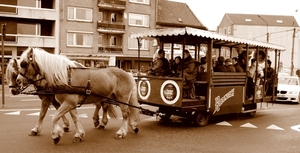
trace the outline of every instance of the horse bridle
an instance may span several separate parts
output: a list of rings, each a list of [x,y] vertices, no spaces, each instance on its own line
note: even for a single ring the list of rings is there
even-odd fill
[[[27,85],[24,89],[24,90],[32,84],[36,87],[35,83],[37,82],[45,79],[45,77],[43,77],[39,79],[35,80],[35,79],[28,78],[26,75],[26,74],[28,70],[29,65],[30,63],[36,73],[39,74],[38,72],[39,72],[38,70],[39,68],[35,66],[35,64],[31,61],[27,62],[29,63],[25,62],[27,63],[26,67],[21,65],[22,68],[25,69],[24,73],[22,73],[22,72],[18,70],[18,73],[27,80],[28,84]]]

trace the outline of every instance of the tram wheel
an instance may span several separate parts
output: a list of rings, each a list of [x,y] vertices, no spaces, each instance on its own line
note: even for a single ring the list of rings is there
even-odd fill
[[[194,119],[196,126],[202,127],[207,125],[208,124],[209,116],[209,115],[204,112],[205,113],[201,112],[197,112],[199,113],[196,113],[194,117],[196,118],[194,118],[195,120]]]

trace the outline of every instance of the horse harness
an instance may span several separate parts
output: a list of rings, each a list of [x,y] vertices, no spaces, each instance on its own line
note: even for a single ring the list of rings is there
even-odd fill
[[[44,77],[40,79],[36,80],[33,80],[29,79],[30,80],[30,84],[33,84],[35,87],[35,91],[23,92],[26,88],[30,86],[30,85],[23,89],[21,93],[23,94],[38,95],[45,95],[64,94],[62,93],[71,94],[76,94],[85,95],[85,97],[80,101],[78,106],[76,107],[78,108],[82,106],[89,95],[93,94],[93,95],[102,97],[106,99],[104,102],[110,104],[115,104],[113,105],[121,104],[136,108],[141,109],[142,112],[153,116],[153,115],[157,113],[147,109],[145,109],[139,106],[135,106],[109,97],[104,95],[95,93],[91,91],[91,86],[90,79],[87,80],[87,82],[86,86],[82,87],[83,86],[73,86],[71,85],[72,81],[71,76],[71,69],[87,69],[85,68],[69,68],[68,73],[68,85],[61,86],[57,87],[53,87],[46,89],[38,89],[41,87],[39,86],[34,85],[35,82],[40,81],[45,79]],[[23,73],[23,76],[20,72],[21,75],[27,79],[28,79]]]

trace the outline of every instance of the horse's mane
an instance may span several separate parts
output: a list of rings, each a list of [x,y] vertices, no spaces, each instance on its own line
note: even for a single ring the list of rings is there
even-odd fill
[[[11,75],[9,74],[13,73],[14,69],[13,71],[13,65],[15,61],[13,60],[15,59],[10,59],[7,65],[6,69],[6,73],[5,73],[6,75],[6,79],[8,82],[11,78],[10,79]],[[17,63],[19,66],[20,61],[19,60],[15,60],[19,63]]]
[[[20,57],[20,61],[24,61],[29,62],[28,55],[29,51],[32,49],[32,60],[35,61],[38,66],[40,70],[41,75],[44,75],[48,83],[51,85],[57,86],[62,85],[67,85],[68,83],[68,69],[71,67],[75,67],[73,68],[79,67],[83,67],[74,61],[72,61],[66,57],[61,55],[57,55],[49,53],[42,49],[41,48],[28,48],[28,49],[24,51]]]

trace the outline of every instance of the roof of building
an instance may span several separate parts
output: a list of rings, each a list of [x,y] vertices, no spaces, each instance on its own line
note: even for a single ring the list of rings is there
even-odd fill
[[[207,26],[206,28],[199,19],[194,14],[186,3],[183,3],[165,0],[160,0],[158,1],[157,20],[157,24],[160,25],[164,25],[182,27],[191,27],[203,29],[207,30]]]
[[[272,26],[280,26],[295,27],[299,27],[299,26],[294,16],[275,15],[269,15],[251,14],[235,14],[227,13],[223,16],[226,17],[233,23],[231,24],[246,25],[262,25],[267,26],[265,25]]]

